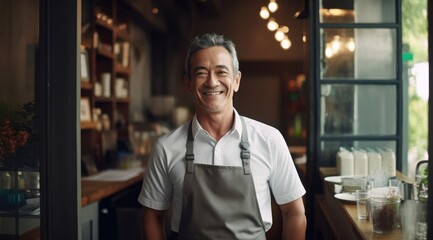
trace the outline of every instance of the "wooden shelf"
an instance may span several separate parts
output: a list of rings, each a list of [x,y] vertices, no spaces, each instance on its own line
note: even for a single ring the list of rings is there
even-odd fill
[[[81,81],[81,89],[84,90],[91,90],[93,89],[93,85],[89,82],[85,81]]]
[[[115,65],[115,72],[118,73],[126,75],[128,75],[132,72],[131,71],[129,67],[123,67],[121,64],[117,63]]]
[[[81,82],[81,95],[89,98],[91,112],[94,122],[89,122],[81,123],[81,129],[84,136],[82,140],[81,154],[91,156],[102,167],[107,167],[109,161],[105,158],[107,150],[116,150],[116,145],[111,143],[109,147],[104,143],[108,141],[104,136],[104,133],[99,129],[103,122],[108,123],[112,127],[113,137],[108,140],[115,142],[119,138],[123,138],[128,139],[128,133],[123,134],[129,122],[129,109],[130,97],[119,98],[114,95],[116,91],[116,82],[118,78],[122,78],[124,82],[124,87],[129,88],[131,71],[130,67],[123,67],[130,63],[130,46],[131,42],[130,31],[131,18],[128,6],[122,0],[88,0],[92,7],[93,12],[87,14],[93,17],[87,30],[82,33],[82,44],[86,48],[88,55],[89,76],[90,76],[89,82]],[[103,92],[104,87],[109,87],[110,97],[96,96],[94,91],[96,87],[99,92]],[[110,76],[109,86],[104,86],[101,75],[107,72]],[[117,120],[121,118],[124,124],[121,129],[114,128]],[[118,60],[124,60],[122,65]],[[130,93],[127,88],[125,92]],[[103,19],[111,19],[108,21]],[[100,85],[96,85],[97,81]]]
[[[81,122],[80,125],[81,125],[81,129],[83,130],[87,130],[96,129],[96,123],[94,122]]]
[[[124,97],[126,98],[116,98],[116,103],[129,103],[130,102],[130,98],[128,97]]]
[[[106,103],[111,102],[113,102],[114,98],[113,100],[113,97],[100,97],[102,96],[96,97],[95,95],[95,102],[108,102]]]

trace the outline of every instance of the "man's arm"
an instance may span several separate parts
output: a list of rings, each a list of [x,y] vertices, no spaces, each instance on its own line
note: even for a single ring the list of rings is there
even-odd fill
[[[302,198],[298,198],[298,199],[291,202],[285,204],[279,205],[282,215],[283,222],[282,231],[282,235],[284,240],[291,239],[305,239],[307,220],[306,222],[305,210]]]
[[[152,208],[143,207],[142,214],[143,238],[147,240],[163,240],[165,239],[164,232],[164,226],[163,222],[164,216],[165,211],[150,209]]]

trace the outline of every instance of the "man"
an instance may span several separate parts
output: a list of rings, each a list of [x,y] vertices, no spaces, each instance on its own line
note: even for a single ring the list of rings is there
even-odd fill
[[[239,90],[241,74],[234,44],[217,34],[206,34],[193,40],[188,51],[185,66],[185,83],[189,92],[195,99],[195,114],[192,120],[158,139],[155,143],[144,178],[142,190],[138,199],[143,206],[143,231],[145,238],[153,240],[164,239],[163,221],[165,210],[172,206],[171,230],[175,235],[175,239],[266,239],[265,232],[272,226],[271,203],[271,191],[280,207],[283,220],[283,239],[304,239],[306,228],[305,212],[302,197],[305,193],[282,135],[274,128],[254,120],[239,115],[233,106],[233,94]]]

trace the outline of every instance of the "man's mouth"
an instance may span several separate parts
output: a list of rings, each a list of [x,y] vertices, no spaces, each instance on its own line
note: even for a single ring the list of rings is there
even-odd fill
[[[219,95],[223,93],[223,91],[207,91],[202,93],[205,95]]]

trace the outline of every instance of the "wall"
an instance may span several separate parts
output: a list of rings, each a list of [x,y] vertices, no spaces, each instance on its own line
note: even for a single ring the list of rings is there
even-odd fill
[[[0,71],[2,75],[0,78],[0,104],[3,102],[8,104],[19,105],[34,100],[35,79],[34,78],[35,74],[36,50],[39,39],[38,33],[39,25],[39,12],[34,10],[39,8],[39,1],[25,0],[27,1],[0,1]]]
[[[130,119],[134,122],[139,122],[144,120],[144,111],[149,105],[151,92],[150,85],[151,74],[150,63],[150,46],[149,39],[147,35],[144,30],[135,24],[131,24],[131,38],[133,49],[131,56],[131,67],[132,73],[130,81],[130,94],[131,98],[130,113],[131,117]]]

